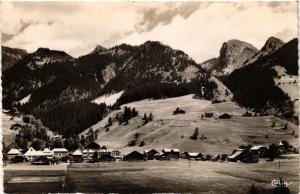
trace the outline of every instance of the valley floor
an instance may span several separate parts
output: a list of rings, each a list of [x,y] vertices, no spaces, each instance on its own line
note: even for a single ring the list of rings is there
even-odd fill
[[[260,192],[265,194],[272,193],[273,188],[271,185],[272,180],[281,177],[286,181],[292,183],[289,187],[291,193],[298,193],[299,189],[299,179],[298,170],[299,164],[298,155],[292,157],[280,160],[280,170],[278,160],[271,162],[260,160],[259,163],[251,164],[227,162],[191,161],[184,160],[174,161],[125,162],[92,164],[90,163],[81,163],[68,165],[64,164],[53,166],[34,166],[23,164],[16,164],[4,166],[4,187],[5,191],[10,193],[15,192],[21,193],[28,190],[30,193],[51,192],[149,192],[184,192],[207,193],[227,193],[246,194],[253,183]]]

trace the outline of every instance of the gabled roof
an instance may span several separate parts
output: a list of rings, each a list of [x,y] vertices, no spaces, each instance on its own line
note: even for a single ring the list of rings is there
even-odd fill
[[[92,149],[91,147],[95,147],[96,149],[100,149],[101,148],[100,144],[96,143],[98,142],[92,141],[94,142],[91,142],[85,145],[85,148]]]
[[[241,150],[239,150],[237,151],[236,152],[227,158],[232,159],[233,159],[237,157],[238,156],[244,152]]]
[[[151,150],[144,150],[144,153],[147,153],[152,151],[158,153],[160,153],[158,151],[154,149],[149,149]]]
[[[180,152],[180,150],[175,148],[171,150],[174,152]]]
[[[77,150],[71,155],[75,156],[79,156],[83,155],[81,151],[79,149]]]
[[[28,156],[43,156],[44,155],[42,151],[36,151],[34,148],[30,147],[26,153],[23,155]]]
[[[188,155],[194,157],[198,156],[200,154],[195,152],[193,153],[189,153],[188,151]]]
[[[56,152],[67,152],[69,151],[65,148],[55,148],[51,151]]]
[[[11,148],[7,154],[10,155],[17,155],[22,153],[17,149],[13,149],[15,148],[12,149]]]
[[[143,154],[137,151],[132,151],[131,153],[127,154],[127,156],[130,155],[138,154],[139,155],[143,155]]]
[[[259,145],[255,145],[257,146],[253,146],[250,150],[259,150],[261,148],[265,148],[265,146]]]
[[[52,152],[49,148],[47,148],[43,150],[43,154],[46,155],[52,155],[53,154],[53,150]]]
[[[95,150],[89,149],[85,149],[81,152],[85,154],[88,153],[95,153]]]
[[[171,149],[167,148],[165,148],[161,151],[166,152],[171,152]]]

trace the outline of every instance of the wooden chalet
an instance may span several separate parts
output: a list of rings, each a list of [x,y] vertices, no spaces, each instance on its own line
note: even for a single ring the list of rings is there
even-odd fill
[[[68,152],[70,152],[65,148],[53,148],[55,149],[51,150],[53,152],[53,156],[57,158],[60,158],[68,156]]]
[[[15,149],[13,148],[12,150],[11,148],[7,154],[8,161],[9,160],[11,160],[17,156],[22,155],[21,151],[19,149]]]
[[[162,150],[162,154],[161,154],[157,157],[161,160],[179,159],[180,155],[180,150],[178,149],[172,149],[166,148]]]
[[[105,154],[99,157],[98,161],[103,162],[109,162],[117,160],[115,158],[115,157],[112,156],[108,153]]]
[[[238,149],[234,150],[233,154],[229,156],[228,157],[228,161],[237,162],[235,161],[241,160],[243,156],[247,153],[244,149]]]
[[[149,149],[151,150],[144,150],[144,154],[147,160],[153,160],[157,157],[156,156],[160,154],[157,150],[153,149]]]
[[[261,145],[258,145],[251,147],[250,152],[253,154],[257,155],[259,157],[263,157],[265,156],[268,149],[267,148],[267,147]]]
[[[101,148],[100,144],[99,144],[95,142],[92,142],[88,144],[85,146],[85,149],[89,149],[96,150],[102,149]]]
[[[130,153],[123,157],[125,158],[122,158],[126,161],[137,161],[144,160],[145,158],[144,154],[141,153],[137,151],[134,151]]]
[[[231,115],[227,113],[224,113],[222,114],[217,118],[222,119],[231,119],[232,116]]]
[[[73,151],[72,157],[73,155],[73,160],[76,162],[82,162],[83,160],[83,152],[82,154],[81,150],[77,149],[74,153]]]

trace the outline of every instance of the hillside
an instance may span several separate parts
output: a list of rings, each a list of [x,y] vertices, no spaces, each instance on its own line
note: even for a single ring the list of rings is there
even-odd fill
[[[153,148],[159,149],[166,148],[177,148],[193,152],[198,152],[210,154],[217,153],[219,154],[224,153],[230,154],[233,150],[243,144],[260,144],[267,145],[271,143],[276,143],[284,139],[297,146],[298,139],[291,134],[293,130],[298,134],[298,127],[290,122],[288,126],[288,130],[282,131],[278,128],[286,122],[273,116],[253,117],[241,117],[245,110],[232,102],[228,102],[213,104],[209,101],[193,99],[193,94],[185,96],[160,100],[144,100],[122,105],[134,108],[140,113],[137,117],[130,120],[128,125],[120,125],[115,121],[107,133],[104,127],[107,123],[109,117],[113,117],[123,110],[114,111],[101,121],[91,127],[94,130],[99,130],[97,142],[110,148],[120,149],[124,153],[134,150],[143,150]],[[206,112],[212,112],[217,116],[225,112],[232,114],[234,118],[226,120],[207,118],[201,119],[201,115]],[[145,146],[141,147],[137,146],[128,147],[127,143],[134,139],[134,133],[139,133],[139,141],[145,141]],[[193,134],[195,127],[199,127],[199,135],[204,135],[208,138],[204,140],[191,140],[189,137]],[[142,118],[145,113],[153,113],[153,121],[143,125]],[[185,110],[186,114],[180,114],[174,115],[172,114],[176,107]],[[272,121],[276,121],[276,127],[271,128]],[[85,134],[89,131],[88,129],[81,134]],[[269,137],[265,138],[268,133]]]
[[[24,125],[25,124],[22,120],[22,117],[14,117],[12,121],[11,118],[13,118],[9,115],[5,113],[2,113],[1,118],[2,116],[2,123],[1,130],[2,128],[3,143],[4,141],[7,145],[13,142],[14,142],[15,135],[18,133],[18,130],[15,130],[11,129],[11,126],[16,124],[20,125]]]
[[[31,94],[40,88],[56,79],[56,78],[71,74],[73,70],[72,63],[72,57],[61,51],[57,51],[51,50],[44,48],[40,48],[35,52],[28,55],[18,62],[12,67],[3,72],[2,78],[3,96],[3,107],[9,109],[15,101],[18,101]]]
[[[23,50],[24,49],[11,48],[3,46],[1,46],[1,52],[2,58],[1,65],[2,63],[1,69],[2,73],[6,70],[13,66],[14,65],[19,61],[25,57],[28,54],[27,51]]]

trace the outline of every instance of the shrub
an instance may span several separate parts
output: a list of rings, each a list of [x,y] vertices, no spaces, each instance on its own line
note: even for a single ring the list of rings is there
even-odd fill
[[[254,185],[255,184],[252,184],[249,189],[249,194],[258,194],[259,193],[258,190]]]
[[[145,142],[143,141],[141,141],[139,145],[141,147],[145,145]]]
[[[135,146],[137,142],[137,140],[133,140],[129,142],[128,141],[128,146]]]
[[[269,138],[269,135],[267,134],[266,133],[265,138]]]
[[[31,115],[24,115],[26,116],[22,116],[24,117],[22,118],[24,123],[28,123],[29,124],[34,122],[34,117]]]
[[[192,136],[190,138],[193,140],[197,140],[198,138],[199,132],[198,131],[199,129],[200,128],[196,127],[194,132]]]
[[[179,114],[185,114],[185,111],[181,109],[178,107],[177,107],[175,111],[173,113],[174,115]]]

